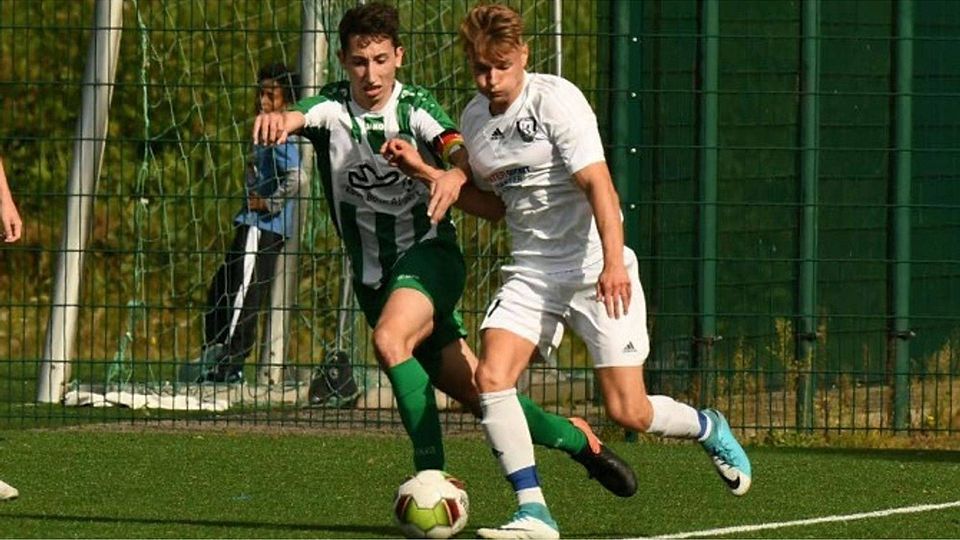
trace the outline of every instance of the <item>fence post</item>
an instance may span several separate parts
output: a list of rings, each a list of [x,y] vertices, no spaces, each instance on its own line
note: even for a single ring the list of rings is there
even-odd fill
[[[641,178],[640,155],[642,113],[641,102],[642,68],[641,40],[639,34],[642,24],[642,3],[619,0],[612,3],[610,12],[611,20],[610,56],[612,63],[610,74],[611,94],[610,98],[609,119],[611,138],[609,142],[611,172],[619,195],[624,216],[624,243],[639,254],[641,250],[640,219]],[[628,431],[625,435],[627,440],[635,440],[636,434]]]
[[[639,212],[640,186],[638,181],[641,177],[640,162],[641,127],[642,115],[640,93],[642,82],[641,42],[639,32],[641,26],[642,4],[628,1],[615,1],[613,5],[611,27],[611,59],[614,65],[610,75],[612,94],[610,104],[610,150],[612,175],[625,212],[624,232],[626,244],[636,251],[640,250]]]
[[[269,318],[264,337],[258,367],[258,382],[262,384],[275,384],[283,382],[283,370],[289,350],[290,319],[297,295],[297,273],[306,209],[309,201],[314,159],[312,145],[302,143],[299,149],[303,177],[294,207],[293,224],[294,236],[286,240],[283,251],[277,261],[277,267],[271,289]],[[316,0],[302,0],[301,47],[299,62],[302,86],[300,98],[313,96],[320,84],[327,57],[327,43]]]
[[[910,352],[909,341],[913,334],[910,328],[911,236],[912,130],[913,26],[913,0],[897,0],[895,12],[897,37],[894,69],[895,77],[894,154],[895,159],[892,215],[893,231],[893,261],[891,270],[893,305],[892,334],[889,341],[894,349],[894,405],[893,426],[895,430],[901,431],[909,428],[910,376]]]
[[[563,76],[563,52],[562,48],[563,44],[563,25],[562,0],[553,0],[551,6],[552,24],[554,32],[553,40],[554,58],[554,74],[558,76]]]
[[[699,240],[698,299],[699,331],[696,338],[697,354],[701,375],[701,403],[708,403],[713,396],[715,380],[712,359],[714,344],[719,338],[716,325],[717,235],[718,127],[719,110],[718,103],[719,56],[719,0],[703,0],[701,16],[702,39],[702,57],[699,63],[701,85],[700,92],[701,121],[700,130],[699,221],[698,234]]]
[[[70,362],[74,354],[79,308],[79,298],[85,248],[89,239],[96,186],[102,163],[122,26],[122,0],[96,0],[94,24],[88,48],[81,99],[81,111],[76,126],[71,170],[67,188],[67,206],[63,223],[49,319],[46,333],[44,353],[38,376],[37,402],[56,403],[61,401],[70,373]]]
[[[802,5],[801,25],[802,29],[800,126],[801,146],[800,165],[801,199],[800,226],[800,258],[798,299],[799,317],[796,335],[796,357],[798,374],[796,404],[796,424],[798,429],[809,430],[813,428],[813,398],[816,379],[813,373],[817,339],[817,275],[818,235],[819,129],[820,27],[820,0],[806,0]]]

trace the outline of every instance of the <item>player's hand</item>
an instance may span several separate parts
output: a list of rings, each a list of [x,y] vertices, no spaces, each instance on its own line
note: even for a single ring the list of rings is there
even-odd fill
[[[442,220],[451,206],[456,203],[460,195],[461,188],[465,184],[466,179],[461,171],[457,167],[450,170],[445,171],[434,180],[430,185],[430,193],[431,195],[427,213],[431,220],[431,222],[435,224]]]
[[[264,212],[269,210],[266,200],[258,194],[254,192],[250,192],[248,195],[248,200],[247,202],[249,211]]]
[[[285,143],[289,134],[286,126],[285,117],[282,112],[259,113],[254,122],[252,138],[254,144],[271,145]]]
[[[16,241],[20,238],[22,231],[22,221],[16,207],[11,200],[9,201],[0,201],[0,221],[2,221],[2,230],[0,230],[0,237],[7,243],[11,243]]]
[[[419,152],[408,141],[398,138],[394,138],[386,141],[380,148],[380,152],[383,157],[390,165],[399,169],[406,175],[429,182],[428,173],[428,169]]]
[[[607,315],[618,320],[622,315],[627,315],[631,299],[631,284],[628,272],[623,264],[605,265],[598,279],[596,287],[597,301],[605,304]]]

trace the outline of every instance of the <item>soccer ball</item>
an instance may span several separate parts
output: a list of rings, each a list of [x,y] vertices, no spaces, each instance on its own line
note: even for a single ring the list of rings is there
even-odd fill
[[[469,499],[461,481],[441,470],[423,470],[407,480],[398,487],[394,501],[394,517],[404,535],[410,538],[424,538],[443,539],[451,537],[464,529],[468,519]]]

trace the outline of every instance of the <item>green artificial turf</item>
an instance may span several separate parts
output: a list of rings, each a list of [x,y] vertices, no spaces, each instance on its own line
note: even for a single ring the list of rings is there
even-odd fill
[[[292,538],[397,537],[390,515],[393,490],[411,470],[410,449],[403,435],[309,431],[264,431],[208,429],[104,431],[75,429],[0,432],[0,478],[20,489],[20,499],[0,504],[0,537],[131,538]],[[635,497],[622,500],[606,493],[574,462],[558,452],[537,450],[546,496],[564,537],[645,537],[830,516],[960,500],[960,452],[766,447],[748,447],[754,466],[754,489],[742,499],[728,494],[697,444],[652,444],[643,442],[611,444],[635,466],[641,485]],[[852,521],[738,532],[731,536],[755,538],[960,538],[960,507]],[[448,437],[448,470],[465,481],[471,500],[470,522],[461,537],[472,537],[477,527],[500,524],[514,508],[513,495],[479,434]]]

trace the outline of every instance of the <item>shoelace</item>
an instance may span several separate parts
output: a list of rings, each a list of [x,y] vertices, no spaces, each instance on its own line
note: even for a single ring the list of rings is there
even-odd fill
[[[724,464],[731,468],[736,466],[731,458],[731,454],[733,453],[734,449],[733,445],[727,439],[718,436],[718,437],[713,454],[722,460]]]

